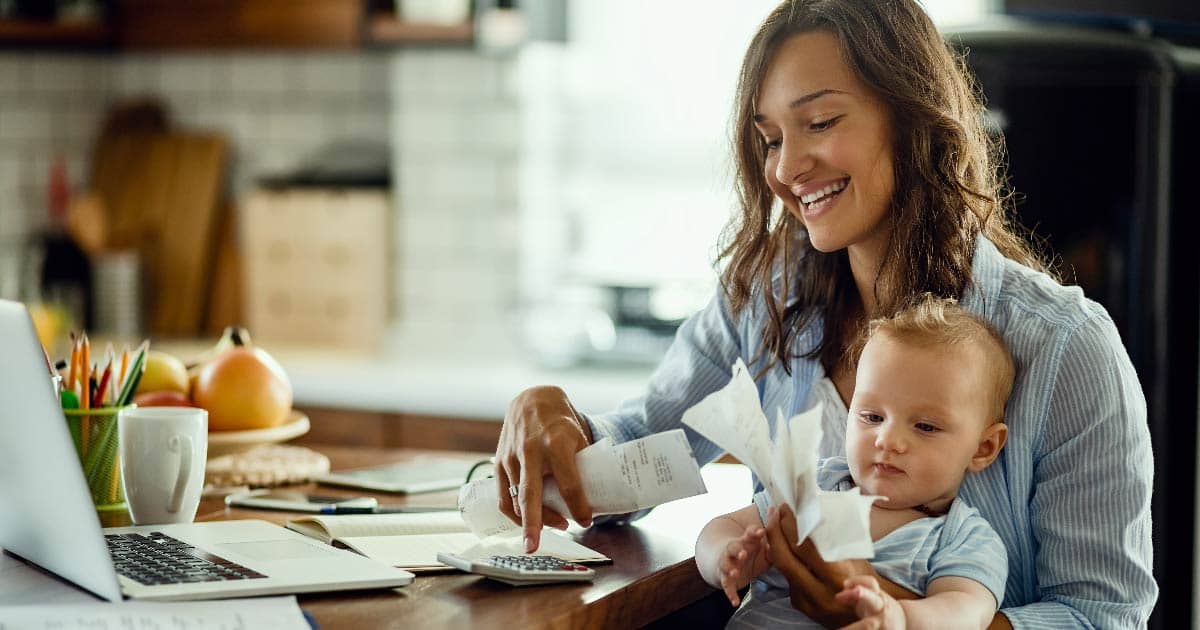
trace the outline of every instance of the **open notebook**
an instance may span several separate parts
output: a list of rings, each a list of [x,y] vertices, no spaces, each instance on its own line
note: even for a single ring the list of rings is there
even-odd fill
[[[436,559],[437,552],[448,552],[469,559],[498,555],[523,555],[522,537],[480,539],[471,533],[457,511],[441,512],[349,515],[317,515],[294,518],[288,521],[287,528],[325,542],[346,547],[372,559],[414,572],[440,571],[452,569]],[[543,532],[537,555],[550,555],[576,563],[610,563],[609,558],[572,540],[564,534],[548,529]]]

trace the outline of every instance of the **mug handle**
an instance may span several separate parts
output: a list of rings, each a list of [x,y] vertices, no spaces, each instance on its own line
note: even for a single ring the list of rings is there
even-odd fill
[[[181,508],[189,476],[191,472],[194,447],[194,443],[190,436],[184,435],[174,435],[169,438],[167,444],[169,452],[180,452],[180,463],[174,488],[166,510],[171,513],[177,513]],[[186,442],[186,447],[181,449],[181,442]]]

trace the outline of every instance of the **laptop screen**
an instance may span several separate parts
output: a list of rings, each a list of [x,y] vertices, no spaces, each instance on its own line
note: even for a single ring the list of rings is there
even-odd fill
[[[121,601],[121,592],[96,513],[81,470],[33,324],[24,304],[0,299],[0,485],[0,547],[30,561],[110,601]]]

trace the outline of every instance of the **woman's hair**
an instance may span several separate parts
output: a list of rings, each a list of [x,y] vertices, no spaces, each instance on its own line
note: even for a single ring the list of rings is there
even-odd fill
[[[1004,419],[1004,408],[1011,393],[1015,377],[1015,362],[1001,335],[988,323],[963,309],[954,298],[938,298],[930,293],[924,293],[911,300],[908,306],[889,316],[872,319],[865,330],[850,347],[848,357],[856,364],[868,342],[880,335],[906,345],[923,348],[934,347],[952,349],[974,346],[982,352],[987,373],[991,377],[992,401],[992,421]]]
[[[1009,223],[1006,198],[1002,192],[1002,141],[989,139],[984,127],[984,108],[968,71],[915,0],[786,0],[766,18],[749,46],[739,76],[733,125],[736,183],[742,211],[725,229],[719,260],[729,259],[721,281],[735,315],[759,301],[769,319],[757,356],[769,356],[762,372],[779,362],[789,374],[792,357],[818,358],[830,371],[841,358],[865,317],[893,314],[915,294],[928,292],[940,297],[960,298],[971,279],[971,263],[977,236],[984,233],[1006,257],[1044,272],[1047,268]],[[873,291],[878,308],[875,313],[862,313],[845,250],[824,254],[809,245],[802,223],[786,210],[778,211],[765,177],[766,144],[752,123],[762,80],[776,50],[792,35],[822,30],[836,35],[844,62],[889,110],[895,187],[887,215],[892,231]],[[820,343],[811,348],[793,349],[795,333],[819,316],[824,328]]]

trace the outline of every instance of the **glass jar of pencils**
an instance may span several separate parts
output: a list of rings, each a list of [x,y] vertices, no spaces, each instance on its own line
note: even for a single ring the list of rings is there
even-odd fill
[[[63,409],[72,439],[79,457],[90,493],[97,510],[103,519],[105,513],[125,513],[127,509],[121,479],[118,442],[117,416],[120,410],[135,407],[131,404],[119,407],[101,407],[86,409]]]

